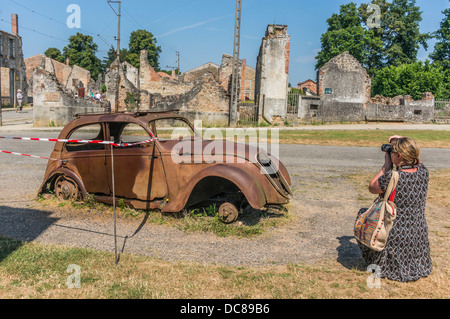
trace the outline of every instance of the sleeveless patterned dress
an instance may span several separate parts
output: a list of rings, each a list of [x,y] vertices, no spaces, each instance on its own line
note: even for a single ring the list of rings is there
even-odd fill
[[[424,165],[420,164],[416,173],[411,173],[400,171],[398,183],[394,202],[397,206],[397,216],[394,222],[387,241],[385,249],[379,253],[358,243],[361,249],[364,260],[369,264],[374,264],[380,267],[380,277],[402,282],[415,281],[423,277],[427,277],[432,271],[432,266],[428,236],[428,228],[425,216],[425,206],[428,188],[429,174],[427,169]],[[385,191],[392,175],[392,171],[388,171],[387,173],[379,178],[379,184],[382,190]],[[364,208],[358,215],[364,212]]]

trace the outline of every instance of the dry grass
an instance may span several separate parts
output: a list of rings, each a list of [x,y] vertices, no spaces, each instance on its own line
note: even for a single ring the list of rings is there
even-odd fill
[[[368,273],[356,270],[347,270],[332,262],[320,265],[290,265],[259,268],[233,267],[187,263],[169,263],[154,259],[123,255],[118,266],[114,266],[112,254],[89,251],[85,258],[77,260],[81,270],[81,289],[70,289],[65,285],[68,275],[63,267],[58,267],[59,263],[47,264],[37,259],[34,267],[22,263],[23,269],[8,269],[9,259],[4,260],[0,269],[0,290],[2,298],[115,298],[189,299],[292,299],[399,298],[448,298],[450,294],[448,286],[448,274],[437,268],[430,277],[411,283],[398,283],[382,279],[380,289],[372,289],[367,286]],[[65,250],[73,254],[79,253],[77,249],[71,249],[46,245],[27,244],[15,253],[19,256],[26,250],[35,255],[40,255],[44,258]]]
[[[381,289],[370,289],[366,283],[370,273],[357,269],[347,269],[336,261],[332,260],[313,265],[301,264],[290,264],[282,266],[250,267],[232,267],[221,265],[210,265],[186,262],[168,262],[153,258],[122,254],[119,264],[114,266],[114,254],[86,249],[14,241],[0,238],[0,298],[96,298],[113,299],[118,298],[197,299],[335,299],[398,298],[402,299],[425,298],[450,298],[449,278],[450,272],[448,251],[450,228],[448,217],[449,194],[448,185],[450,170],[431,171],[427,215],[430,230],[429,234],[434,271],[430,276],[411,283],[399,283],[385,279],[381,279]],[[65,283],[69,275],[66,271],[69,264],[78,264],[81,268],[81,289],[69,289]],[[365,173],[346,176],[363,194],[372,175]]]

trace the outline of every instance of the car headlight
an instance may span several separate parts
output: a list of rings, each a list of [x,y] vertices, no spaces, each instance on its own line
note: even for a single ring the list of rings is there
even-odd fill
[[[263,165],[266,166],[270,166],[271,164],[271,160],[267,153],[264,151],[260,151],[258,154],[258,162]]]

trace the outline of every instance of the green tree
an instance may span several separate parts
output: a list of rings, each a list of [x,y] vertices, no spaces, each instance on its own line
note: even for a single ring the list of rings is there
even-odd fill
[[[161,51],[161,47],[156,45],[156,41],[157,42],[152,33],[146,30],[136,30],[131,33],[128,48],[120,50],[120,61],[122,62],[126,61],[133,65],[134,67],[139,68],[140,66],[140,54],[141,50],[148,50],[148,58],[149,62],[155,69],[159,70],[159,59]],[[116,59],[117,55],[117,50],[113,47],[111,47],[106,56],[102,62],[102,68],[104,71],[109,68],[110,64]]]
[[[155,69],[159,69],[159,56],[162,51],[160,46],[157,46],[157,42],[155,38],[152,33],[146,30],[141,30],[141,29],[132,32],[130,36],[129,45],[129,53],[125,59],[131,64],[137,68],[139,68],[140,64],[140,54],[141,50],[148,50],[148,61]]]
[[[92,37],[81,33],[77,33],[69,38],[69,44],[63,49],[63,53],[64,57],[69,59],[71,66],[77,65],[90,71],[92,78],[96,80],[101,72],[101,60],[95,55],[98,49],[98,45],[94,42]]]
[[[56,48],[53,47],[48,49],[44,52],[44,55],[50,58],[63,63],[65,62],[65,59],[62,54],[60,50]]]
[[[440,29],[433,33],[433,36],[437,39],[437,43],[436,43],[434,48],[434,52],[429,55],[435,65],[442,66],[447,72],[450,68],[450,9],[447,9],[442,12],[444,14],[444,18],[440,25]],[[448,77],[446,81],[450,81]]]
[[[388,13],[386,16],[385,27],[383,38],[385,42],[386,50],[387,65],[397,65],[413,63],[417,62],[417,56],[420,46],[428,50],[427,40],[431,38],[430,34],[420,32],[419,24],[422,20],[422,13],[417,5],[415,0],[393,0],[389,7]]]
[[[327,21],[329,28],[321,37],[322,48],[317,57],[316,69],[320,68],[333,57],[345,51],[349,51],[368,71],[371,76],[375,75],[378,70],[386,66],[406,64],[417,62],[417,54],[421,46],[427,49],[427,41],[431,36],[427,33],[420,33],[419,24],[422,19],[420,8],[416,4],[416,0],[394,0],[390,2],[383,0],[374,0],[371,4],[379,5],[380,11],[380,27],[368,28],[368,22],[374,14],[373,10],[368,10],[370,4],[362,4],[358,7],[354,2],[340,6],[340,14],[333,14]]]
[[[377,94],[388,97],[394,97],[400,95],[411,95],[416,100],[421,99],[424,92],[432,92],[436,98],[444,98],[447,93],[445,89],[444,78],[445,75],[441,67],[435,67],[428,61],[426,62],[418,62],[410,64],[405,64],[398,66],[392,66],[386,67],[379,71],[373,81],[372,90],[374,95],[378,95]]]
[[[107,51],[107,56],[103,59],[101,64],[102,66],[102,72],[105,72],[116,59],[117,57],[117,52],[116,48],[112,47]],[[129,53],[128,49],[121,49],[120,52],[120,62],[122,62],[126,61],[126,59]]]
[[[320,68],[333,57],[347,51],[351,54],[367,69],[369,74],[373,75],[378,68],[382,67],[381,52],[383,48],[383,43],[380,38],[375,35],[375,31],[364,28],[362,19],[360,15],[356,4],[352,2],[351,3],[340,6],[340,13],[332,15],[327,21],[329,27],[326,33],[321,36],[321,49],[316,58],[317,60],[316,69]]]

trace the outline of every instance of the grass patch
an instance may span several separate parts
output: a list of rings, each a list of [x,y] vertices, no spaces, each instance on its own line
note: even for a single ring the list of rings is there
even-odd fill
[[[0,293],[3,298],[37,298],[128,299],[191,299],[315,299],[330,298],[334,299],[347,298],[445,298],[447,289],[443,283],[435,284],[444,277],[436,274],[414,283],[404,284],[382,280],[380,289],[371,289],[367,287],[366,281],[369,275],[367,272],[354,269],[346,269],[333,262],[316,265],[290,264],[283,266],[257,267],[232,267],[220,265],[203,265],[185,262],[171,263],[152,258],[123,255],[118,265],[114,265],[114,254],[86,249],[43,244],[20,242],[0,237],[0,247],[3,254],[0,260]],[[80,271],[80,288],[69,288],[66,283],[71,273],[67,272],[69,264],[79,265]]]
[[[395,131],[377,130],[363,130],[347,131],[333,130],[322,131],[280,130],[280,143],[295,144],[327,145],[340,146],[376,147],[386,143],[389,137],[395,135],[407,136],[414,139],[418,143],[420,147],[429,148],[450,148],[450,131],[403,131],[399,130]]]
[[[188,233],[211,233],[220,237],[252,237],[260,235],[287,222],[291,217],[289,213],[288,206],[275,206],[266,208],[262,210],[256,210],[249,207],[240,213],[237,221],[231,224],[224,224],[218,217],[218,207],[212,205],[201,208],[195,208],[186,209],[179,213],[162,213],[158,211],[151,211],[137,210],[129,207],[120,199],[116,209],[117,215],[123,218],[131,218],[139,220],[143,220],[147,223],[172,227]],[[113,214],[113,207],[96,201],[92,195],[88,194],[85,202],[72,202],[68,201],[60,202],[52,193],[45,196],[39,196],[35,204],[45,207],[52,207],[63,211],[65,210],[69,214],[82,214],[89,215],[96,214],[101,217],[109,216]]]
[[[294,130],[277,130],[276,126],[261,131],[259,128],[244,128],[228,131],[221,128],[216,128],[212,131],[203,130],[204,138],[209,139],[225,139],[242,143],[255,142],[272,141],[273,138],[278,140],[282,144],[293,144],[335,146],[377,147],[387,143],[389,137],[395,135],[407,136],[414,139],[422,148],[450,148],[450,131],[401,130],[401,125],[398,130]],[[170,138],[170,132],[165,132],[164,138]],[[256,137],[259,140],[255,141]]]

